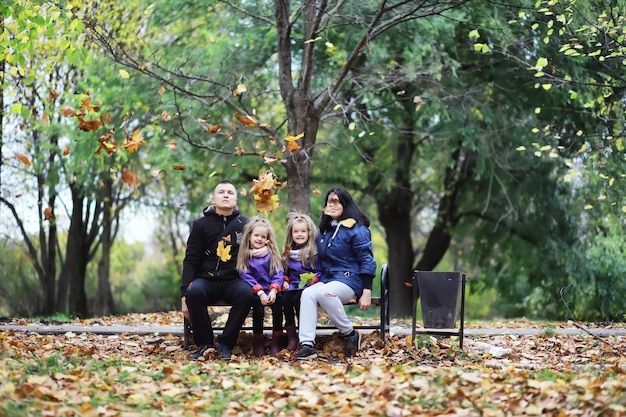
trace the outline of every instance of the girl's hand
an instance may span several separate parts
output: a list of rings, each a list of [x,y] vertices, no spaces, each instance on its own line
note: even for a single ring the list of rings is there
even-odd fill
[[[264,293],[259,296],[261,304],[264,305],[268,305],[268,296]]]
[[[285,281],[283,284],[283,288],[285,291],[288,290],[289,286],[289,282]]]
[[[271,289],[269,293],[268,300],[267,306],[268,305],[270,305],[274,303],[276,299],[276,291],[275,289]]]

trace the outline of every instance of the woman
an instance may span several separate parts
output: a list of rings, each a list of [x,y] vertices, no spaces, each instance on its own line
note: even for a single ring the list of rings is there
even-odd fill
[[[346,337],[345,355],[349,358],[355,350],[360,349],[361,335],[355,328],[345,312],[344,303],[358,298],[361,310],[370,309],[372,282],[376,272],[376,262],[373,256],[369,217],[361,211],[348,191],[340,187],[333,187],[326,193],[326,201],[317,236],[318,258],[321,268],[317,273],[318,282],[302,291],[300,306],[299,331],[300,350],[295,357],[300,360],[317,358],[314,347],[316,330],[318,306],[324,310],[340,333]]]

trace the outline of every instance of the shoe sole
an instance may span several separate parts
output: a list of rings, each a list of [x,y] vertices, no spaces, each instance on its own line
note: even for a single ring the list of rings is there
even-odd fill
[[[298,357],[295,359],[300,360],[310,360],[315,359],[319,356],[317,354],[313,354],[305,357]]]

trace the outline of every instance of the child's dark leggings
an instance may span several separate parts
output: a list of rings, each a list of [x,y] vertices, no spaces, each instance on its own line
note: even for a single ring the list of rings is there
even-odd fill
[[[302,292],[302,288],[297,290],[292,290],[285,292],[283,296],[284,298],[283,302],[284,306],[285,327],[295,325],[295,317],[299,315],[300,300]]]
[[[252,305],[253,315],[253,333],[258,334],[263,333],[264,321],[264,316],[265,306],[262,305],[259,297],[255,297]],[[272,327],[274,331],[283,331],[282,320],[283,298],[282,294],[277,294],[276,301],[270,306],[272,311]]]

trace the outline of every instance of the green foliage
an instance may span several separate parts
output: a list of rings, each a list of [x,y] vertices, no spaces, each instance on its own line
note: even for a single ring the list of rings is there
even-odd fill
[[[590,231],[581,262],[577,264],[570,265],[571,286],[563,288],[563,302],[567,303],[573,315],[572,319],[582,320],[613,321],[623,321],[626,308],[626,301],[623,295],[626,293],[626,273],[625,232],[623,221],[619,218],[612,217],[603,222]]]
[[[132,280],[132,285],[126,287],[126,290],[122,296],[120,309],[125,312],[145,312],[180,310],[180,271],[176,269],[176,264],[170,262],[164,264],[162,261],[157,263],[150,263],[143,273],[134,275],[135,280]]]
[[[30,85],[38,75],[38,71],[48,71],[56,64],[56,57],[45,62],[45,66],[38,67],[33,71],[28,61],[35,50],[35,45],[43,39],[49,41],[54,49],[65,55],[69,60],[76,62],[85,58],[85,51],[80,42],[83,26],[82,19],[74,13],[79,3],[68,2],[61,7],[51,2],[44,2],[25,0],[16,0],[0,3],[0,12],[3,16],[4,30],[0,35],[0,61],[8,63],[7,73],[12,76],[18,75],[24,79],[25,84]]]
[[[0,316],[7,316],[28,317],[40,313],[39,309],[42,304],[43,293],[40,283],[34,275],[32,271],[31,263],[23,251],[18,247],[3,240],[0,244]]]

